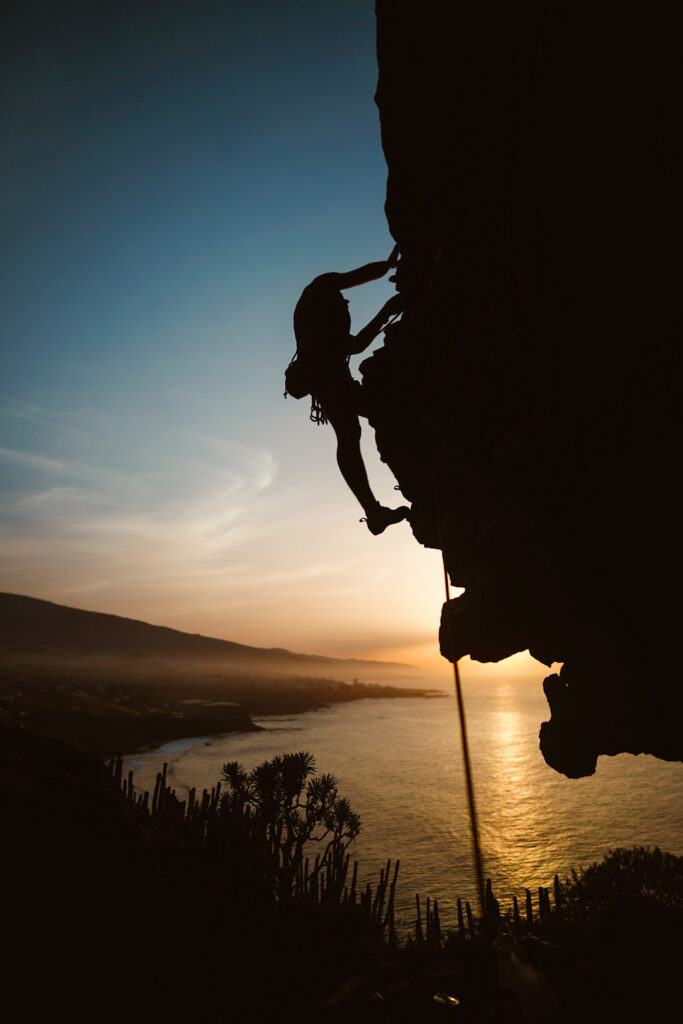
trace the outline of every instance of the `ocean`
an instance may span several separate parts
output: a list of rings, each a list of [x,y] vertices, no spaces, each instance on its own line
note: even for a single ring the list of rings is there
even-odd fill
[[[219,778],[223,763],[238,760],[248,769],[277,754],[303,750],[314,754],[319,772],[330,772],[338,779],[339,789],[362,819],[362,830],[351,856],[359,861],[359,880],[375,882],[388,858],[400,860],[396,907],[405,926],[414,919],[415,894],[439,899],[442,924],[454,925],[456,897],[477,901],[455,699],[448,694],[432,699],[401,698],[359,701],[303,714],[255,719],[266,731],[176,741],[126,760],[138,787],[153,789],[156,772],[168,761],[168,781],[182,799],[190,787],[210,788]],[[522,898],[525,887],[534,889],[602,857],[611,848],[634,845],[656,846],[683,856],[683,765],[645,756],[600,757],[595,776],[569,781],[546,766],[538,747],[538,728],[549,712],[539,683],[500,680],[464,690],[485,873],[505,907],[514,893]]]

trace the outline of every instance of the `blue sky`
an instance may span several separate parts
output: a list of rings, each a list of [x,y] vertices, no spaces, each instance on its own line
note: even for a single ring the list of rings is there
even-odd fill
[[[282,400],[283,371],[294,349],[291,312],[304,285],[323,270],[344,270],[387,255],[393,244],[384,217],[386,171],[373,96],[376,84],[374,4],[369,0],[280,0],[276,2],[98,3],[15,3],[5,40],[2,133],[7,155],[2,172],[4,243],[0,465],[2,469],[2,589],[251,643],[342,655],[400,658],[440,669],[435,637],[442,598],[439,555],[418,548],[405,522],[374,539],[358,521],[362,513],[337,473],[332,430],[309,424],[307,403]],[[355,331],[367,321],[392,291],[386,280],[349,292]],[[364,444],[372,482],[384,503],[401,502],[364,426]]]

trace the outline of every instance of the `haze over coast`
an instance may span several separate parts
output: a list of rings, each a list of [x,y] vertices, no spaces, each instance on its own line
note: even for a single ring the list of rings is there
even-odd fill
[[[255,648],[233,642],[193,635],[130,619],[71,608],[19,595],[0,594],[0,718],[44,736],[65,740],[82,750],[103,755],[130,751],[178,738],[257,730],[252,715],[291,714],[357,699],[431,695],[417,669],[405,665],[298,654],[284,650]],[[401,679],[402,687],[382,685]]]

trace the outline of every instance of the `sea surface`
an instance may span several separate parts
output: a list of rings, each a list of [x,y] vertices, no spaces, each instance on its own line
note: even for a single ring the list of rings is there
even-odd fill
[[[413,920],[416,893],[438,899],[443,923],[453,925],[457,896],[474,901],[476,892],[455,699],[447,692],[440,698],[363,700],[303,714],[255,719],[266,731],[177,741],[127,759],[138,787],[153,789],[156,772],[167,762],[169,783],[183,799],[190,787],[209,788],[218,781],[223,763],[237,759],[248,769],[277,754],[305,750],[315,755],[318,771],[335,774],[340,790],[363,820],[353,856],[359,860],[359,879],[376,881],[387,859],[400,859],[397,908],[405,926]],[[495,894],[507,905],[513,893],[522,896],[526,886],[532,890],[602,857],[610,848],[641,844],[683,855],[683,765],[641,756],[600,757],[595,776],[579,780],[568,780],[547,767],[538,748],[538,725],[549,716],[540,684],[501,680],[464,691],[486,877],[491,877]]]

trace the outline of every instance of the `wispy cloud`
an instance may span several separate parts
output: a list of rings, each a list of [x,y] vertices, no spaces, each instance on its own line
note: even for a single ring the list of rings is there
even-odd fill
[[[188,432],[187,437],[201,445],[209,452],[217,456],[229,465],[234,473],[237,485],[246,478],[259,490],[264,490],[273,484],[277,474],[277,469],[274,457],[271,451],[260,449],[230,440],[217,438],[199,432]]]
[[[64,463],[58,460],[31,453],[4,448],[0,448],[0,460],[13,465],[52,472],[64,472]]]
[[[0,415],[5,418],[45,428],[51,431],[58,430],[80,439],[88,437],[88,431],[80,416],[72,412],[44,408],[12,398],[0,399]]]
[[[243,641],[331,653],[390,648],[437,622],[439,599],[432,610],[431,590],[438,594],[439,577],[421,582],[421,565],[405,524],[377,541],[357,521],[361,514],[338,478],[332,448],[320,443],[320,459],[300,460],[269,446],[166,425],[163,435],[124,421],[85,423],[81,436],[58,434],[52,415],[31,407],[31,444],[15,444],[0,451],[0,457],[16,466],[22,488],[0,493],[2,588]],[[407,555],[415,560],[409,584],[405,581]],[[49,480],[34,473],[39,468],[51,474]]]
[[[29,477],[20,493],[7,493],[2,501],[3,518],[8,524],[2,546],[5,555],[11,557],[17,573],[23,561],[29,576],[50,570],[44,561],[46,549],[63,574],[66,555],[71,562],[70,585],[87,590],[128,582],[142,584],[146,580],[192,579],[212,571],[227,573],[227,559],[249,540],[272,528],[272,517],[265,496],[278,476],[274,455],[268,450],[203,434],[178,431],[171,439],[173,456],[161,463],[154,448],[133,453],[130,471],[104,456],[97,462],[80,460],[72,448],[69,458],[57,459],[35,452],[0,448],[0,460],[28,470],[39,469],[60,475],[55,486],[37,488]],[[21,410],[38,422],[43,419],[39,409]]]

